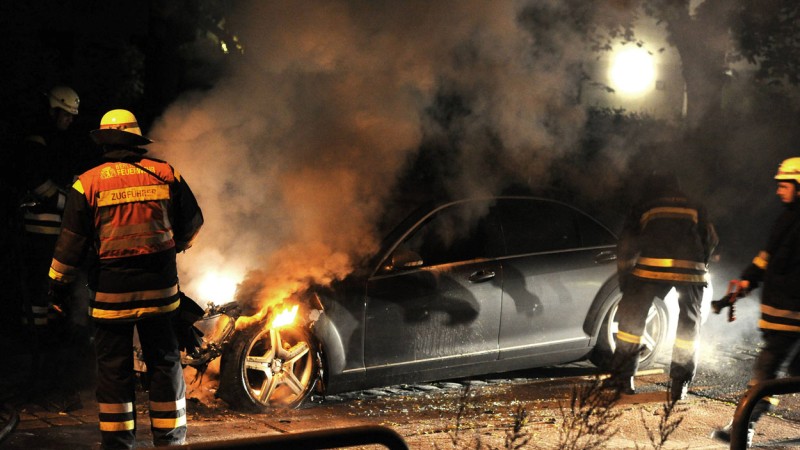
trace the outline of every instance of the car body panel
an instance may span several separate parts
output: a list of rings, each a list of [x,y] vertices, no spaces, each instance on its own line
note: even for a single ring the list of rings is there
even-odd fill
[[[365,361],[367,369],[392,364],[406,364],[409,371],[417,370],[414,366],[424,367],[445,364],[448,358],[470,357],[475,361],[497,360],[502,290],[499,282],[502,278],[501,266],[497,261],[484,260],[455,264],[434,266],[390,276],[375,277],[369,281],[368,288],[365,343]],[[495,273],[495,278],[479,282],[469,281],[472,276],[482,273]]]
[[[326,362],[326,391],[333,393],[356,388],[449,378],[571,362],[589,355],[603,316],[589,317],[609,309],[604,305],[615,274],[615,235],[592,218],[565,204],[545,199],[525,197],[506,197],[457,201],[419,211],[402,222],[402,227],[394,230],[370,265],[319,293],[325,312],[315,333],[321,341]]]

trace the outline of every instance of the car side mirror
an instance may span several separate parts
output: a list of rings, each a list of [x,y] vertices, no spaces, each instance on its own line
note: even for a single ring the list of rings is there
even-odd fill
[[[404,247],[400,247],[393,252],[391,256],[390,261],[384,268],[385,271],[401,270],[423,266],[423,261],[421,256],[415,252]]]

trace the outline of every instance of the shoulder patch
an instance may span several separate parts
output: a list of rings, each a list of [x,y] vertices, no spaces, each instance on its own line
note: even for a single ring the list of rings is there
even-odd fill
[[[75,190],[82,194],[85,194],[85,192],[81,182],[79,178],[78,180],[75,181],[72,186]]]

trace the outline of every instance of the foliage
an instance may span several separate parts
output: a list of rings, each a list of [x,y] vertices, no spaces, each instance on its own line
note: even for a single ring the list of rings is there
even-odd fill
[[[600,379],[596,378],[593,382],[586,385],[573,387],[569,405],[560,404],[560,408],[563,419],[559,431],[559,448],[565,450],[584,450],[603,449],[618,431],[613,422],[621,416],[621,412],[615,409],[621,397],[620,390],[604,388]]]
[[[794,0],[742,0],[740,12],[732,22],[732,33],[738,43],[738,53],[734,55],[745,59],[750,63],[758,66],[758,78],[769,83],[778,83],[785,82],[795,85],[800,84],[800,3]]]
[[[669,399],[669,388],[666,394],[666,401],[662,404],[660,418],[657,430],[648,429],[644,416],[644,411],[640,410],[642,417],[642,422],[646,429],[649,440],[654,449],[657,450],[664,448],[669,438],[677,429],[682,423],[684,418],[681,414],[685,409],[677,407],[678,403]]]

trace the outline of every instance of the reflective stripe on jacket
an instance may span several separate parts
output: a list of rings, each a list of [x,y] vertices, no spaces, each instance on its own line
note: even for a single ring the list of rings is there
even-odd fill
[[[765,248],[756,255],[749,266],[743,272],[740,278],[750,281],[752,288],[763,282],[761,297],[761,318],[758,325],[762,329],[800,333],[800,204],[795,202],[787,206],[774,223]]]
[[[642,279],[673,283],[707,285],[707,263],[719,240],[713,226],[708,219],[705,209],[679,192],[666,193],[644,201],[635,206],[627,220],[619,244],[619,259],[620,269]],[[632,266],[626,268],[626,263]]]
[[[98,267],[90,276],[90,286],[95,293],[90,309],[92,317],[98,320],[128,320],[167,313],[177,309],[179,301],[176,255],[176,239],[190,242],[199,230],[203,222],[202,215],[193,194],[179,174],[168,164],[162,161],[142,158],[141,154],[128,150],[116,150],[105,155],[110,160],[82,174],[74,184],[67,203],[62,229],[51,266],[50,277],[56,281],[69,282],[73,280],[87,249],[91,246],[98,254]],[[178,229],[178,237],[174,233],[173,228]]]

